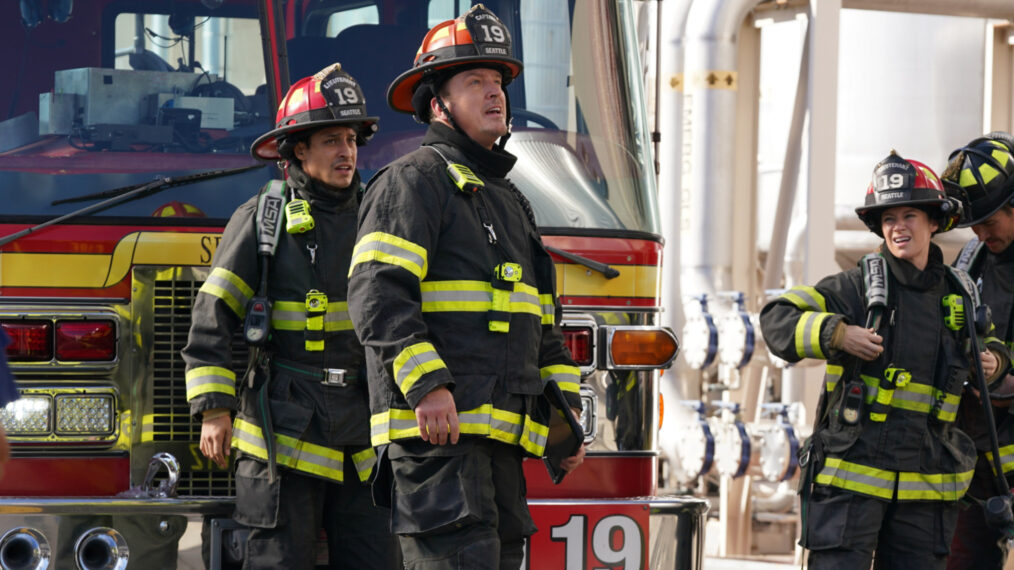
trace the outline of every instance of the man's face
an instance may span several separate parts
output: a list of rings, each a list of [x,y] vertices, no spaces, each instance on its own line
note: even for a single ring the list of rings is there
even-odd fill
[[[507,114],[506,99],[502,86],[502,74],[494,69],[478,68],[461,72],[455,75],[444,84],[441,97],[454,120],[467,135],[485,148],[492,148],[496,140],[508,132],[506,120]],[[444,114],[433,99],[431,103],[431,109],[434,117],[449,124]]]
[[[356,131],[348,126],[332,126],[319,129],[312,134],[308,140],[298,143],[294,150],[295,156],[301,161],[303,170],[308,176],[336,189],[347,188],[351,183],[355,172],[357,156]]]
[[[985,244],[992,253],[999,254],[1006,250],[1014,240],[1014,209],[1007,207],[1003,207],[981,223],[973,225],[972,229],[979,240]]]

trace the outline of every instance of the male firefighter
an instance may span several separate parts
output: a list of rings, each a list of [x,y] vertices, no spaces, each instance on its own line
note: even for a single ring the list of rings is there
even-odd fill
[[[373,484],[378,501],[392,501],[392,525],[409,569],[490,568],[518,569],[522,561],[525,538],[536,531],[526,504],[522,456],[541,456],[546,442],[547,402],[542,396],[548,383],[556,383],[570,408],[580,409],[579,372],[566,349],[557,323],[553,262],[542,245],[530,204],[506,177],[517,159],[503,149],[510,113],[504,87],[521,73],[522,63],[512,56],[509,31],[493,13],[479,4],[457,19],[440,23],[426,34],[412,68],[396,78],[387,92],[390,106],[430,125],[420,148],[382,169],[369,183],[360,214],[358,239],[351,267],[349,310],[361,341],[366,347],[370,386],[372,443],[381,449],[381,474],[393,482]],[[569,471],[583,461],[583,447],[561,465]]]
[[[277,109],[276,128],[257,139],[250,150],[256,159],[283,161],[286,182],[274,181],[237,209],[226,227],[209,275],[196,297],[189,340],[185,350],[187,395],[193,415],[202,418],[201,452],[224,468],[232,446],[237,448],[235,520],[251,528],[243,568],[312,568],[316,559],[315,548],[319,527],[326,531],[330,568],[390,568],[395,544],[388,528],[389,512],[373,505],[368,482],[376,460],[369,442],[368,391],[364,374],[364,354],[347,315],[347,275],[353,247],[361,183],[356,167],[357,147],[365,144],[376,130],[377,118],[368,116],[360,85],[337,64],[294,83]],[[241,327],[253,353],[246,373],[238,379],[229,366],[233,333]]]
[[[1006,132],[994,132],[975,139],[953,152],[943,180],[949,191],[962,200],[964,211],[961,227],[970,226],[976,235],[962,250],[954,265],[969,272],[977,282],[983,302],[990,306],[996,327],[995,334],[1010,347],[1014,345],[1014,254],[1014,153],[1014,138]],[[986,417],[977,393],[963,398],[959,408],[958,425],[975,440],[979,455],[971,486],[964,502],[967,508],[960,510],[948,568],[954,570],[970,568],[999,569],[1003,567],[1007,549],[999,546],[1001,539],[1010,538],[1011,528],[1002,528],[1002,521],[988,521],[983,506],[985,500],[1002,494],[992,467],[992,449]],[[1014,398],[1014,377],[1009,375],[989,393],[1004,473],[1009,483],[1014,473],[1014,419],[1008,411]]]
[[[976,459],[973,440],[953,426],[958,404],[972,365],[966,342],[971,335],[964,319],[974,319],[975,290],[967,274],[946,266],[931,235],[951,229],[960,216],[959,202],[947,196],[937,175],[922,163],[892,153],[876,166],[864,205],[856,213],[883,242],[878,253],[866,255],[858,267],[825,278],[814,287],[796,286],[765,306],[760,317],[767,346],[780,357],[793,362],[806,357],[826,359],[825,390],[818,408],[814,432],[801,455],[803,526],[801,544],[810,550],[809,569],[876,568],[931,570],[945,568],[957,512],[957,502],[968,488]],[[1003,346],[994,345],[979,354],[987,376],[998,376],[1008,364]]]

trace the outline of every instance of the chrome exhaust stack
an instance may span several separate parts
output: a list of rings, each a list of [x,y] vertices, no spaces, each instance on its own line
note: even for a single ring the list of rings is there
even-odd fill
[[[114,529],[106,527],[97,527],[87,531],[80,536],[75,546],[75,559],[79,570],[124,570],[128,564],[129,551],[126,541],[122,534]]]
[[[51,557],[51,549],[48,541],[41,531],[33,528],[24,527],[8,530],[0,540],[0,570],[45,570],[50,567]]]

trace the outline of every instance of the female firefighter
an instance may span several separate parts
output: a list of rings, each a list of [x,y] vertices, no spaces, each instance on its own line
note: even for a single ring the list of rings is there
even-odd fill
[[[824,278],[815,287],[797,286],[765,305],[760,319],[767,344],[779,356],[793,362],[807,357],[827,360],[825,383],[813,433],[800,457],[804,470],[801,482],[803,526],[800,544],[810,550],[809,569],[834,568],[865,568],[918,569],[944,568],[957,513],[957,502],[968,488],[977,456],[971,439],[953,425],[960,396],[973,364],[966,342],[969,336],[964,319],[974,318],[977,296],[966,274],[944,265],[941,251],[931,240],[932,235],[951,229],[960,216],[959,203],[947,197],[936,174],[921,162],[906,160],[892,151],[874,170],[864,205],[855,212],[884,242],[877,253],[864,256],[858,267]],[[992,343],[980,355],[986,376],[992,377],[1007,367],[1006,349]]]

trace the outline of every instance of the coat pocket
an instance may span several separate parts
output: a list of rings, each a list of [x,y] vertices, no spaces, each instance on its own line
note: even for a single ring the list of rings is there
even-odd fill
[[[247,526],[258,528],[275,528],[279,522],[279,501],[282,473],[278,474],[273,483],[269,481],[267,466],[262,461],[246,458],[238,460],[235,474],[236,496],[236,505],[233,516],[236,521]]]
[[[482,479],[476,471],[476,460],[470,453],[453,455],[402,456],[390,458],[394,482],[392,514],[392,529],[395,534],[404,535],[435,534],[451,528],[465,526],[482,520]]]

